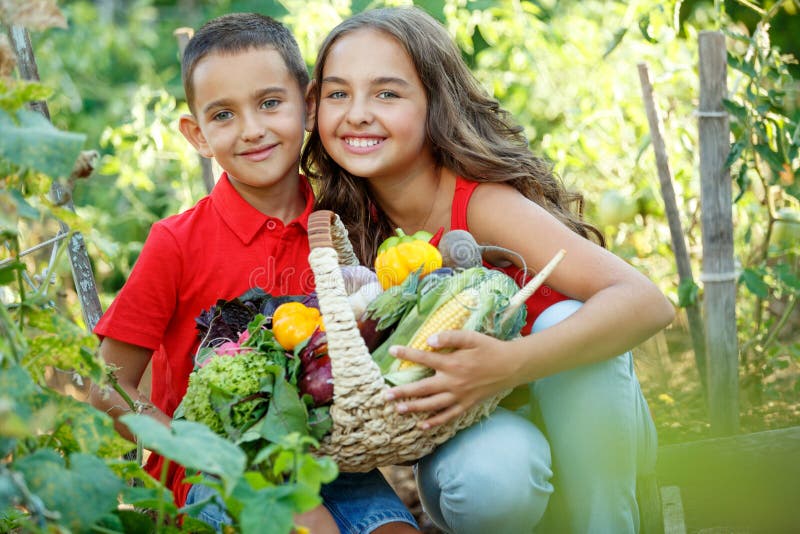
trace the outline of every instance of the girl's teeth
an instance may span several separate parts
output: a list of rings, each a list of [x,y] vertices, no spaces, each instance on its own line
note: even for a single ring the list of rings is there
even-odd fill
[[[380,141],[373,139],[347,139],[346,142],[350,145],[356,147],[370,147],[376,145]]]

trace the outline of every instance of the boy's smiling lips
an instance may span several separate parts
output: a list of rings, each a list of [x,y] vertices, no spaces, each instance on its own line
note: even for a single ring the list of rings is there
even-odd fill
[[[258,147],[249,149],[239,152],[239,156],[240,156],[255,162],[261,161],[269,157],[272,152],[278,145],[276,142],[275,144],[265,145]]]

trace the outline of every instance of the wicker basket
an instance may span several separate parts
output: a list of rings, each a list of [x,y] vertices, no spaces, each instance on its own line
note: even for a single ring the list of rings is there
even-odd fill
[[[325,325],[334,385],[334,399],[330,412],[333,422],[332,430],[322,441],[317,453],[332,456],[342,472],[366,472],[376,467],[409,463],[431,452],[461,429],[471,425],[494,410],[498,404],[509,392],[504,392],[486,400],[447,424],[425,430],[418,428],[416,424],[430,417],[431,413],[398,414],[393,402],[386,401],[384,393],[389,387],[385,382],[377,365],[373,360],[359,332],[355,317],[349,305],[339,265],[358,265],[347,232],[337,215],[329,211],[317,211],[310,215],[308,227],[310,249],[309,262],[315,276],[317,297]],[[532,293],[529,282],[520,293],[520,303],[528,298],[521,292]]]

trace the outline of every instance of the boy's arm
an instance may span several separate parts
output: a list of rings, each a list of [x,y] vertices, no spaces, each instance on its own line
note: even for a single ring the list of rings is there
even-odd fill
[[[114,374],[120,387],[124,390],[134,403],[142,407],[137,411],[151,416],[168,426],[172,419],[153,405],[148,398],[139,392],[138,386],[152,355],[153,350],[120,341],[106,336],[100,346],[100,354],[107,364],[115,368]],[[90,401],[93,406],[111,415],[115,422],[115,429],[125,438],[135,442],[135,439],[126,426],[117,420],[120,416],[133,411],[123,397],[111,387],[101,388],[93,384],[90,389]]]

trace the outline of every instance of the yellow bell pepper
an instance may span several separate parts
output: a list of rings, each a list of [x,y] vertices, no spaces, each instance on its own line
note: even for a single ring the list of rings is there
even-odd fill
[[[437,248],[428,242],[430,234],[426,232],[418,232],[410,236],[403,233],[402,229],[396,229],[397,235],[389,238],[383,242],[379,248],[375,263],[375,270],[379,281],[384,289],[401,284],[409,274],[421,268],[421,275],[426,275],[442,266],[442,257]]]
[[[324,331],[324,327],[320,311],[316,308],[306,306],[299,302],[285,302],[276,308],[272,318],[272,331],[279,344],[285,349],[291,351],[298,344],[311,336],[318,327]]]

